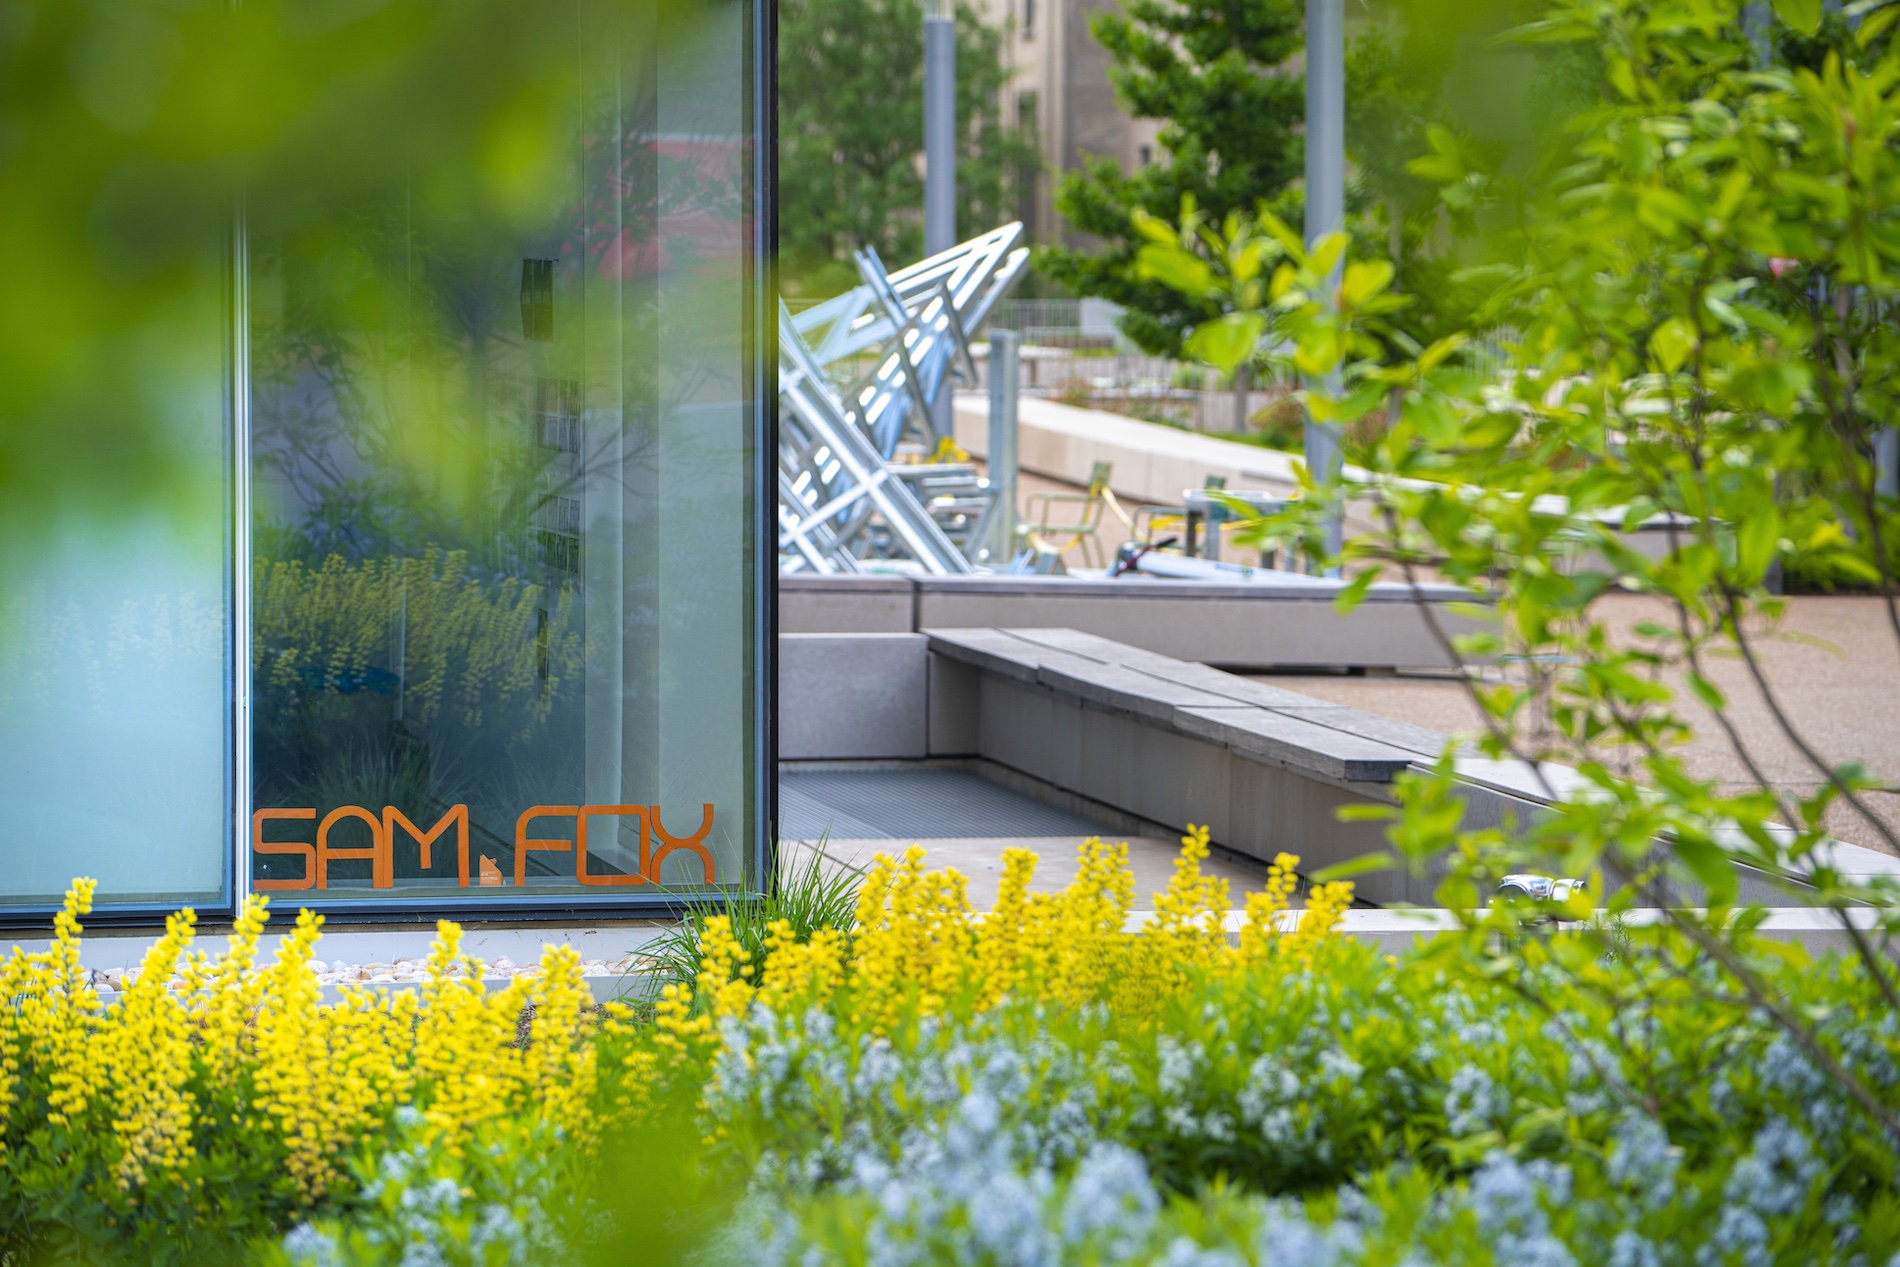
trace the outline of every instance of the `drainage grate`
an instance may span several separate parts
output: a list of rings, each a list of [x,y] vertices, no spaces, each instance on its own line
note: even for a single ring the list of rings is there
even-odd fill
[[[842,839],[927,839],[1041,837],[1086,837],[1103,833],[1103,825],[1042,803],[966,771],[933,769],[875,769],[858,771],[781,771],[779,780],[781,836],[785,840]]]

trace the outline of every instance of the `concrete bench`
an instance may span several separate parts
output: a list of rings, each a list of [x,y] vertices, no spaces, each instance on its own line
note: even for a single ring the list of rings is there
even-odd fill
[[[1295,772],[1336,781],[1387,783],[1422,756],[1434,755],[1443,745],[1443,738],[1417,729],[1411,751],[1378,740],[1379,718],[1196,665],[1188,664],[1070,629],[1028,630],[928,630],[927,647],[935,657],[970,664],[1004,678],[1037,685],[1103,710],[1122,712]]]
[[[781,760],[980,759],[1060,794],[1068,794],[1168,835],[1192,823],[1206,825],[1217,843],[1264,862],[1284,850],[1313,870],[1386,849],[1383,823],[1339,820],[1345,806],[1394,803],[1393,779],[1438,761],[1451,740],[1438,733],[1072,628],[925,629],[922,633],[781,635]],[[1463,746],[1452,751],[1466,829],[1528,821],[1552,801],[1583,793],[1588,781],[1575,769],[1492,759]],[[1360,895],[1379,903],[1429,904],[1438,878],[1395,868],[1359,877]],[[1849,876],[1900,875],[1900,859],[1835,841],[1833,862]],[[1750,872],[1743,877],[1742,900],[1786,903],[1787,895]]]

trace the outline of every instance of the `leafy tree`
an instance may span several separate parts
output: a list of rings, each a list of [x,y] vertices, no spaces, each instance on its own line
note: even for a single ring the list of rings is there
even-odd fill
[[[779,6],[779,247],[782,282],[789,292],[828,293],[857,283],[850,251],[869,244],[893,267],[922,255],[923,15],[919,0],[786,0]],[[956,7],[959,230],[967,235],[1013,219],[1017,176],[1036,161],[1033,143],[1001,119],[1000,100],[1009,74],[999,58],[1003,33],[985,25],[973,7]]]
[[[1076,230],[1100,241],[1083,249],[1048,248],[1039,253],[1039,270],[1078,293],[1103,296],[1127,307],[1122,328],[1136,343],[1157,354],[1176,355],[1190,329],[1216,314],[1206,303],[1134,275],[1131,266],[1143,240],[1135,224],[1136,211],[1173,221],[1187,195],[1215,223],[1236,209],[1250,213],[1258,201],[1279,198],[1303,171],[1304,85],[1285,65],[1303,46],[1302,0],[1132,0],[1125,15],[1111,12],[1094,19],[1091,30],[1115,60],[1112,81],[1133,115],[1167,120],[1159,137],[1165,156],[1131,175],[1107,158],[1096,158],[1061,182],[1055,206]]]
[[[1900,347],[1890,315],[1900,303],[1900,55],[1891,38],[1900,4],[1873,8],[1857,32],[1823,23],[1820,4],[1783,0],[1764,40],[1735,0],[1666,7],[1629,0],[1556,0],[1518,34],[1526,42],[1586,50],[1602,72],[1594,104],[1571,119],[1526,179],[1508,180],[1446,132],[1418,167],[1489,225],[1499,284],[1478,317],[1519,330],[1505,374],[1474,374],[1453,335],[1396,364],[1379,354],[1393,307],[1385,262],[1348,263],[1338,290],[1324,280],[1347,245],[1342,235],[1308,253],[1281,225],[1230,223],[1213,239],[1154,231],[1149,271],[1230,308],[1196,347],[1231,357],[1271,314],[1309,375],[1339,374],[1340,392],[1309,395],[1315,417],[1380,421],[1356,456],[1366,475],[1354,490],[1384,527],[1347,543],[1348,605],[1380,574],[1458,583],[1496,607],[1496,628],[1444,645],[1449,652],[1523,667],[1468,687],[1484,721],[1482,752],[1513,764],[1551,806],[1531,822],[1464,828],[1455,753],[1401,784],[1390,837],[1403,858],[1445,876],[1438,898],[1461,915],[1495,976],[1532,1001],[1572,982],[1639,1028],[1659,983],[1680,982],[1735,1019],[1765,1017],[1889,1139],[1900,1137],[1900,1116],[1839,1044],[1826,1018],[1771,984],[1776,954],[1752,936],[1764,890],[1832,915],[1891,1009],[1900,1007],[1891,938],[1900,930],[1900,884],[1838,852],[1826,825],[1845,818],[1898,854],[1900,835],[1868,798],[1891,785],[1861,763],[1831,763],[1788,714],[1760,659],[1785,605],[1770,590],[1778,563],[1819,563],[1878,588],[1900,657],[1900,605],[1893,596],[1900,507],[1874,483],[1874,436],[1900,421]],[[1598,878],[1597,899],[1613,918],[1644,906],[1695,952],[1637,923],[1586,951],[1523,935],[1517,910],[1484,901],[1502,873],[1534,869]],[[1707,718],[1749,776],[1740,789],[1691,771],[1682,745]],[[1777,733],[1745,734],[1709,666],[1733,658]],[[1260,530],[1301,533],[1311,549],[1340,489],[1314,489],[1300,510]],[[1800,755],[1815,789],[1805,796],[1772,779],[1763,755],[1769,743]],[[1616,591],[1646,595],[1655,616],[1632,626],[1603,600]],[[1605,950],[1641,967],[1637,981],[1614,982],[1596,971]],[[1662,535],[1661,550],[1638,550],[1628,534],[1641,526]],[[1801,59],[1763,64],[1760,48],[1801,49]],[[1716,990],[1698,956],[1736,983]],[[1641,1088],[1625,1087],[1631,1105],[1656,1113]]]

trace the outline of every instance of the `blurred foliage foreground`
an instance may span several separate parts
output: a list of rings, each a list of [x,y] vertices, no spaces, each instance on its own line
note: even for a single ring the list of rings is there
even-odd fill
[[[667,985],[655,1005],[593,1007],[572,954],[549,950],[540,976],[486,993],[446,922],[419,992],[350,990],[326,1007],[310,970],[322,919],[305,912],[270,967],[254,966],[265,909],[256,898],[218,958],[192,950],[192,916],[179,914],[116,1005],[103,1008],[80,965],[79,926],[92,886],[76,883],[51,948],[0,968],[0,1103],[0,1262],[262,1260],[281,1264],[599,1262],[1554,1264],[1885,1263],[1900,1245],[1894,1137],[1770,1020],[1711,1001],[1739,984],[1666,925],[1550,930],[1535,911],[1497,908],[1482,926],[1390,958],[1340,933],[1351,885],[1317,883],[1295,917],[1296,859],[1285,856],[1234,915],[1225,881],[1204,875],[1205,832],[1191,834],[1150,920],[1135,920],[1126,846],[1083,845],[1077,880],[1060,893],[1032,893],[1034,855],[1011,852],[994,911],[976,917],[957,873],[924,871],[922,850],[876,860],[859,888],[853,925],[794,937],[783,921],[754,956],[719,915],[705,921],[696,983]],[[1781,950],[1770,986],[1817,1017],[1823,1058],[1849,1066],[1889,1109],[1900,1104],[1900,1027],[1859,965]],[[1510,979],[1482,969],[1501,942],[1524,970]],[[1606,981],[1635,1002],[1605,1006]]]

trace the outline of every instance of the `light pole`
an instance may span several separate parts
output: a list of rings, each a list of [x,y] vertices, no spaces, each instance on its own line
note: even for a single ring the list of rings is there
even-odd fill
[[[996,494],[998,520],[990,545],[992,566],[1006,566],[1015,555],[1016,547],[1018,466],[1019,332],[992,328],[989,337],[989,398],[987,468],[989,481]]]
[[[1344,229],[1344,0],[1306,0],[1305,99],[1306,105],[1304,237],[1309,251],[1321,238]],[[1304,452],[1309,471],[1316,485],[1337,483],[1343,463],[1341,428],[1336,423],[1319,423],[1309,415],[1305,424]],[[1337,557],[1343,541],[1343,507],[1333,512],[1325,529],[1326,554]],[[1309,383],[1309,387],[1336,393],[1340,383],[1336,370],[1323,380]],[[1327,280],[1329,293],[1337,294],[1338,267]],[[1339,575],[1337,566],[1328,569],[1328,575]]]
[[[926,0],[924,24],[924,121],[925,165],[924,231],[926,256],[946,250],[956,244],[956,53],[952,0]]]
[[[957,243],[956,137],[957,133],[954,0],[925,0],[924,33],[924,139],[925,161],[924,218],[925,255],[933,255],[951,248]],[[953,389],[950,381],[951,365],[946,361],[944,375],[932,406],[932,423],[937,436],[954,435]]]

